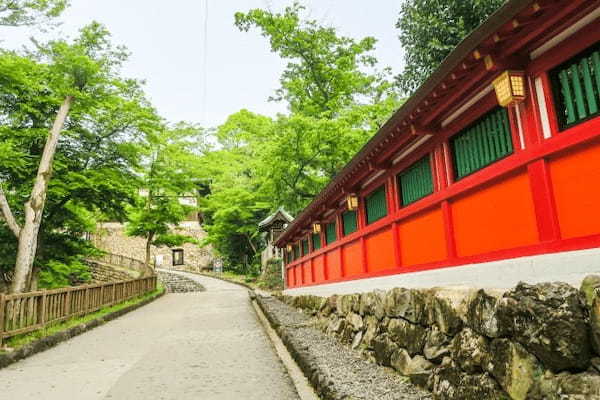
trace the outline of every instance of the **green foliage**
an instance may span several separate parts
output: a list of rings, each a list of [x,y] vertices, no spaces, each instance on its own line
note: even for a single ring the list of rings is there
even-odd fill
[[[259,288],[269,290],[283,290],[284,288],[282,276],[283,261],[280,259],[272,259],[267,262],[265,270],[258,280],[257,284]]]
[[[397,77],[400,88],[406,93],[411,93],[417,89],[441,63],[444,59],[466,36],[483,22],[495,11],[504,4],[507,0],[408,0],[403,2],[399,18],[396,26],[400,31],[399,37],[405,52],[405,70]]]
[[[371,36],[358,40],[338,35],[335,28],[319,25],[317,21],[302,19],[301,14],[305,8],[295,1],[292,6],[286,7],[283,13],[279,13],[258,9],[251,10],[246,14],[239,12],[235,15],[236,26],[244,32],[253,27],[259,28],[263,36],[269,39],[272,52],[289,61],[280,79],[281,88],[277,90],[274,100],[288,102],[292,113],[299,113],[311,116],[333,115],[340,110],[355,104],[360,96],[368,98],[379,95],[389,87],[384,78],[387,72],[380,74],[371,74],[363,71],[372,69],[378,61],[371,53],[375,46],[377,40]]]
[[[45,266],[44,270],[40,272],[39,283],[40,288],[50,289],[59,288],[67,286],[71,286],[87,282],[91,280],[91,274],[87,265],[78,261],[71,262],[70,264],[65,264],[58,261],[49,261]]]
[[[80,260],[96,251],[90,243],[82,239],[87,232],[94,232],[97,220],[124,220],[126,206],[134,202],[139,179],[135,171],[140,162],[148,135],[158,129],[161,121],[147,101],[139,82],[121,77],[120,68],[127,55],[123,48],[112,46],[109,33],[100,24],[94,23],[82,29],[78,38],[71,42],[59,40],[46,43],[35,42],[34,48],[20,53],[0,50],[0,117],[3,122],[0,128],[0,179],[17,220],[22,222],[22,206],[29,196],[45,142],[59,106],[66,94],[76,97],[59,142],[47,195],[42,225],[39,235],[35,266],[41,270],[44,283],[52,287],[58,282],[66,283],[65,266],[73,269],[75,276],[79,276]],[[5,269],[13,269],[17,244],[4,224],[0,223],[0,266]]]
[[[179,124],[172,128],[165,127],[149,136],[149,141],[145,149],[145,155],[140,167],[140,188],[142,195],[138,196],[136,203],[129,210],[127,229],[127,235],[145,238],[149,244],[156,246],[178,246],[184,243],[194,243],[195,239],[172,232],[173,227],[177,225],[193,212],[196,211],[196,207],[186,205],[181,203],[180,198],[184,196],[195,198],[199,180],[198,172],[200,155],[206,148],[203,138],[204,132],[196,126],[183,124]],[[146,256],[148,262],[149,252]]]
[[[316,21],[301,17],[304,9],[299,3],[295,3],[280,13],[257,9],[236,14],[236,25],[244,32],[256,27],[268,39],[272,51],[288,62],[280,80],[281,86],[271,100],[288,102],[290,113],[272,119],[242,110],[232,116],[213,133],[219,144],[218,150],[209,153],[203,157],[203,174],[211,183],[211,194],[200,201],[208,236],[206,240],[225,260],[226,267],[242,273],[257,273],[263,242],[257,228],[258,222],[280,206],[296,214],[312,200],[330,179],[334,177],[383,123],[400,103],[389,80],[389,69],[377,70],[377,61],[372,54],[376,41],[370,37],[359,40],[340,36],[334,28],[319,25]]]
[[[69,4],[67,0],[0,0],[0,26],[20,26],[47,23],[52,19],[60,15]]]

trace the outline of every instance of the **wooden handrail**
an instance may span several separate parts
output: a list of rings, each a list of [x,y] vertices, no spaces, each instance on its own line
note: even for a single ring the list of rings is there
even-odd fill
[[[0,294],[0,347],[4,338],[39,330],[50,324],[56,323],[74,317],[92,313],[104,307],[110,306],[153,291],[157,289],[157,276],[153,276],[124,281],[81,286],[8,295]]]

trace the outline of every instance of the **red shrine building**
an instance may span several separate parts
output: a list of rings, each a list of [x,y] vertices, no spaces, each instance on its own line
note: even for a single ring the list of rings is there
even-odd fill
[[[600,0],[511,0],[465,39],[407,102],[390,119],[338,175],[290,225],[275,242],[285,253],[286,294],[318,294],[345,293],[396,287],[428,287],[442,285],[474,285],[482,287],[509,287],[521,281],[534,282],[560,280],[577,284],[586,273],[600,272]]]

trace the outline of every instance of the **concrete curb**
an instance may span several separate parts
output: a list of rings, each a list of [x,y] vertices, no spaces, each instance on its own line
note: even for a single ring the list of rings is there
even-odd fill
[[[156,296],[114,312],[68,329],[40,339],[27,344],[12,352],[0,354],[0,370],[21,360],[54,347],[59,344],[72,338],[104,324],[108,322],[144,306],[158,299],[166,294],[166,290]]]
[[[256,313],[259,320],[271,342],[280,360],[286,369],[290,377],[301,400],[320,400],[307,378],[305,374],[294,360],[288,350],[286,346],[282,341],[277,332],[273,329],[259,305],[257,304],[256,297],[251,294],[252,306]]]
[[[311,356],[309,349],[305,348],[301,349],[295,346],[287,332],[288,327],[281,323],[275,314],[271,312],[265,305],[261,296],[255,296],[256,303],[273,329],[277,334],[300,369],[316,391],[323,399],[330,400],[342,400],[342,397],[337,396],[329,390],[327,383],[318,378],[320,375],[320,367]]]

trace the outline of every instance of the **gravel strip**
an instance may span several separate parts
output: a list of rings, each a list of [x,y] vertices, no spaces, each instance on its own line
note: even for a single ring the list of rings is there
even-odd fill
[[[409,400],[431,399],[431,394],[411,384],[407,379],[389,369],[370,363],[361,358],[360,353],[347,347],[313,327],[311,321],[308,317],[274,298],[270,298],[257,296],[257,301],[261,308],[288,348],[295,360],[323,399],[328,400],[372,399],[383,400]]]

